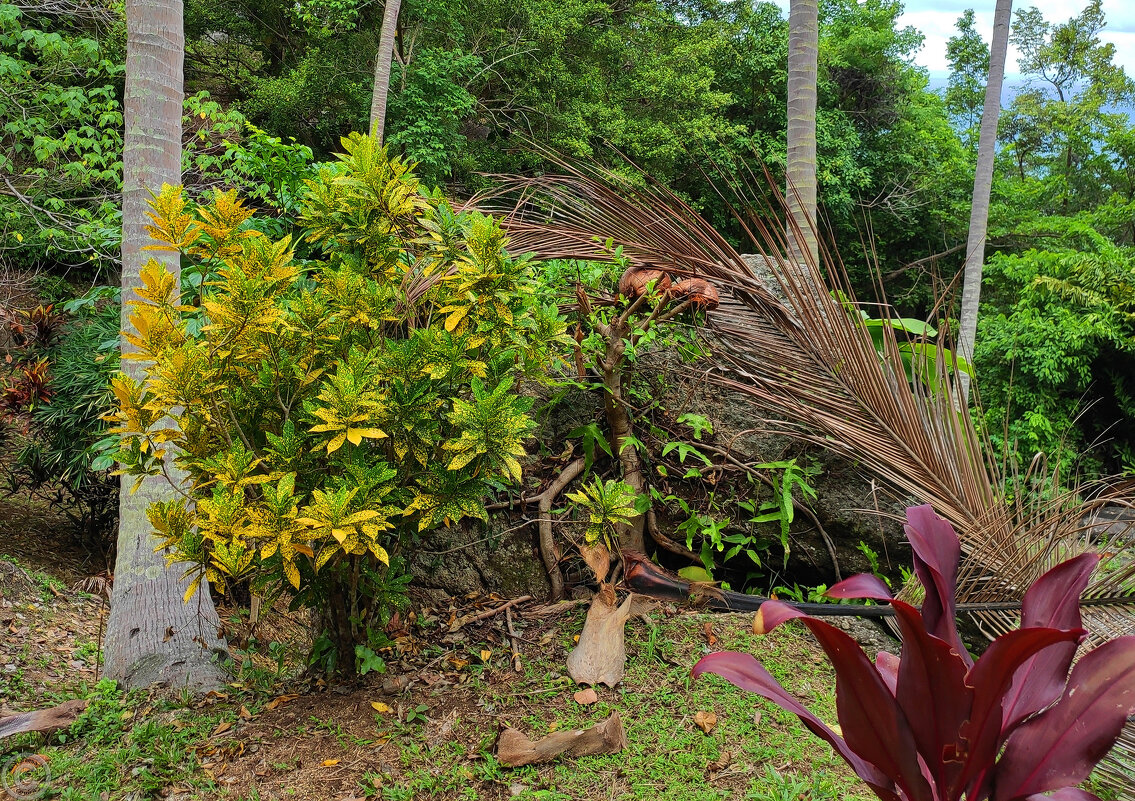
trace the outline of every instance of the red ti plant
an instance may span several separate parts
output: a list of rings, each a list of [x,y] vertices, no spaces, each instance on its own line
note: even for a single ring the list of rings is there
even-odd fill
[[[872,575],[857,575],[833,586],[828,594],[837,598],[868,598],[891,603],[903,638],[900,658],[881,652],[874,665],[851,636],[778,600],[762,604],[753,626],[762,635],[791,619],[799,619],[813,632],[836,671],[837,712],[842,737],[800,704],[751,655],[726,651],[701,658],[692,674],[715,673],[741,688],[759,694],[800,717],[806,728],[826,740],[883,801],[1044,801],[1091,801],[1097,797],[1077,787],[1116,741],[1128,716],[1135,712],[1135,635],[1114,639],[1083,655],[1072,668],[1074,653],[1087,632],[1081,626],[1079,599],[1099,559],[1087,553],[1058,565],[1037,580],[1023,597],[1021,628],[997,638],[975,663],[961,643],[955,621],[955,595],[960,548],[955,530],[927,506],[908,508],[906,532],[913,547],[915,573],[927,592],[921,610],[893,598],[885,585]]]

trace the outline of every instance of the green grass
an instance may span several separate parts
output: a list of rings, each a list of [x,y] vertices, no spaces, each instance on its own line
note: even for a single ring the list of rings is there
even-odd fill
[[[562,662],[537,659],[526,664],[523,695],[514,684],[499,692],[484,686],[486,707],[534,739],[556,729],[589,727],[617,709],[627,730],[628,750],[618,754],[559,760],[553,764],[509,769],[500,765],[492,754],[496,731],[485,732],[474,761],[461,743],[449,742],[430,751],[414,740],[401,744],[402,778],[377,790],[371,782],[360,783],[360,791],[389,801],[434,797],[479,799],[477,786],[489,783],[519,791],[515,798],[526,799],[618,798],[705,801],[729,798],[859,801],[870,797],[828,747],[803,729],[797,719],[711,675],[691,684],[689,670],[697,656],[701,620],[688,616],[631,632],[627,676],[616,691],[600,691],[600,703],[584,708],[573,701],[561,675]],[[822,717],[835,721],[833,679],[825,664],[813,661],[815,650],[802,636],[789,632],[770,638],[756,638],[739,630],[748,623],[734,619],[718,645],[757,652],[771,672],[802,696]],[[718,723],[707,736],[692,722],[697,711],[715,712]],[[476,737],[476,732],[457,730],[455,734]]]
[[[630,624],[627,634],[628,668],[624,682],[615,690],[600,688],[600,702],[584,707],[572,700],[573,687],[565,675],[564,657],[582,623],[582,614],[561,621],[548,644],[523,646],[524,674],[513,674],[506,650],[497,648],[488,665],[472,664],[454,673],[465,680],[456,687],[401,698],[403,722],[367,709],[377,690],[365,687],[352,696],[309,696],[314,709],[284,728],[265,706],[272,693],[267,675],[240,676],[224,699],[202,704],[189,699],[161,700],[139,693],[123,694],[107,681],[79,692],[92,703],[70,732],[45,747],[35,734],[4,744],[9,751],[38,750],[50,760],[55,797],[65,800],[157,798],[171,790],[199,799],[321,798],[339,795],[314,794],[327,770],[320,762],[338,756],[353,766],[348,777],[356,797],[387,801],[418,799],[670,799],[688,801],[734,798],[764,801],[866,801],[866,790],[827,746],[802,728],[797,719],[711,675],[691,683],[688,670],[705,649],[702,625],[710,619],[720,640],[715,646],[756,652],[771,672],[826,720],[835,721],[832,675],[811,641],[789,629],[763,639],[750,635],[748,618],[680,616]],[[617,710],[625,724],[628,746],[621,754],[561,759],[553,763],[512,769],[501,765],[493,753],[501,725],[513,725],[535,739],[553,730],[591,726]],[[250,772],[253,761],[241,762],[242,740],[281,743],[286,747],[268,765],[277,784],[271,792],[256,779],[238,789],[225,783],[237,771]],[[235,723],[243,705],[264,725],[258,739],[234,731],[214,736],[221,723]],[[692,720],[698,711],[715,712],[718,724],[706,735]],[[448,714],[456,716],[450,733],[431,739],[431,729]],[[224,779],[213,775],[211,767],[228,762]],[[344,713],[348,700],[367,712]],[[416,719],[405,720],[407,710],[415,710]]]
[[[54,736],[51,744],[44,747],[41,735],[21,735],[4,744],[9,752],[37,751],[48,758],[51,776],[49,797],[72,801],[121,797],[156,798],[162,789],[179,782],[208,793],[211,783],[201,771],[196,751],[220,722],[234,715],[230,709],[214,708],[198,711],[184,700],[152,700],[142,693],[122,694],[113,682],[100,681],[96,686],[84,688],[75,696],[88,699],[89,705],[70,729]]]

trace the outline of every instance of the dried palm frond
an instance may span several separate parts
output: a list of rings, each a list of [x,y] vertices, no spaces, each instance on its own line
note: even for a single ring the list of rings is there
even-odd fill
[[[1100,486],[1065,492],[1054,474],[1044,482],[1030,471],[1016,478],[1009,459],[998,460],[953,391],[957,367],[947,352],[921,339],[921,352],[933,354],[912,381],[903,362],[903,350],[917,344],[898,328],[883,326],[881,353],[860,318],[846,272],[834,254],[822,253],[822,263],[789,263],[781,254],[789,252],[781,227],[766,225],[740,184],[722,179],[737,218],[761,256],[745,259],[685,201],[654,181],[633,184],[610,172],[559,162],[566,175],[529,178],[498,176],[498,189],[474,201],[483,209],[501,214],[514,251],[534,251],[538,258],[609,260],[615,247],[634,264],[656,264],[677,275],[706,278],[722,292],[721,306],[708,320],[720,343],[710,377],[726,389],[750,398],[770,432],[788,434],[846,457],[886,481],[900,496],[928,503],[958,528],[964,553],[958,601],[1018,601],[1034,579],[1056,563],[1092,547],[1083,520],[1095,506],[1131,502],[1131,486]],[[1113,555],[1084,595],[1086,622],[1103,638],[1135,631],[1135,567],[1128,552]],[[1103,773],[1135,790],[1130,764],[1135,763],[1135,730],[1130,725]],[[1015,611],[975,612],[977,624],[990,636],[1015,626]],[[784,202],[773,188],[774,202]]]

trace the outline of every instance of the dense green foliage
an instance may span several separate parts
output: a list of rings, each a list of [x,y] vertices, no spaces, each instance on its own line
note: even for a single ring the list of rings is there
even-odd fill
[[[153,235],[161,248],[180,251],[205,278],[192,304],[175,288],[173,276],[151,260],[131,313],[137,357],[152,361],[144,387],[121,374],[112,381],[123,444],[117,458],[126,473],[139,476],[163,472],[162,452],[172,443],[193,484],[189,496],[151,506],[150,518],[173,560],[190,564],[192,592],[204,576],[222,591],[228,582],[246,580],[269,597],[287,590],[298,604],[320,609],[338,668],[349,671],[364,665],[399,592],[396,555],[421,531],[471,518],[487,519],[483,499],[494,487],[520,481],[532,400],[513,391],[517,380],[542,377],[565,330],[554,306],[542,306],[529,261],[505,256],[503,235],[493,218],[455,211],[439,196],[423,189],[403,161],[388,158],[372,138],[354,135],[342,143],[347,153],[312,180],[301,214],[303,236],[320,251],[306,266],[295,259],[290,236],[276,241],[245,224],[252,213],[231,193],[214,193],[211,204],[187,208],[182,191],[168,186],[155,202]]]
[[[725,235],[744,241],[705,166],[782,180],[785,157],[787,20],[773,3],[571,0],[405,1],[401,11],[386,130],[388,147],[453,196],[463,197],[486,184],[482,173],[550,170],[544,146],[572,158],[595,159],[629,171],[619,152],[691,200]],[[1064,23],[1045,19],[1037,9],[1019,8],[1012,32],[1028,84],[1002,113],[982,327],[975,368],[990,434],[1027,461],[1036,449],[1075,459],[1104,431],[1115,437],[1081,462],[1092,471],[1116,470],[1131,462],[1130,407],[1120,374],[1126,366],[1121,292],[1094,297],[1040,290],[1051,282],[1072,281],[1069,265],[1083,257],[1123,280],[1135,239],[1135,131],[1125,110],[1133,98],[1132,82],[1114,62],[1114,46],[1100,40],[1106,23],[1099,1],[1088,0],[1084,11]],[[953,311],[936,297],[961,267],[988,50],[971,14],[962,14],[947,53],[952,71],[945,89],[931,92],[926,73],[912,63],[922,35],[899,25],[899,0],[822,0],[821,9],[818,134],[820,198],[835,242],[863,298],[874,294],[873,267],[882,270],[886,292],[904,315],[946,324]],[[260,0],[186,0],[185,181],[191,198],[234,187],[260,211],[247,223],[277,240],[292,230],[309,180],[347,132],[366,128],[382,5],[358,0],[307,0],[289,5]],[[61,271],[76,265],[114,281],[118,247],[124,24],[120,5],[79,1],[69,15],[45,6],[0,3],[0,256],[4,269]],[[45,410],[41,435],[62,442],[95,442],[101,426],[90,405],[85,435],[67,427],[48,433],[66,415]],[[84,380],[81,358],[50,364],[50,381],[74,387]],[[44,466],[70,481],[76,461],[52,458]],[[297,241],[297,259],[312,257],[311,244]]]

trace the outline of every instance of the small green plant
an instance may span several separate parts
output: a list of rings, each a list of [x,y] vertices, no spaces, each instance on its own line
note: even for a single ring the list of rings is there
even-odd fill
[[[369,673],[385,673],[386,669],[386,665],[383,659],[369,647],[365,645],[359,644],[355,646],[356,668],[359,675],[365,675]]]
[[[428,719],[428,705],[424,704],[419,705],[406,708],[405,712],[404,720],[405,724],[420,723]]]
[[[883,581],[889,586],[893,586],[890,579],[882,573],[878,553],[864,541],[860,540],[855,548],[865,556],[871,569],[871,573]],[[904,576],[904,582],[906,577]]]
[[[817,472],[816,468],[800,466],[795,459],[756,464],[754,468],[769,471],[772,487],[772,498],[759,504],[751,501],[739,501],[738,505],[751,515],[748,522],[756,524],[779,522],[780,541],[784,551],[784,563],[786,566],[790,552],[789,529],[794,519],[796,502],[794,498],[794,492],[798,491],[805,499],[812,500],[816,499],[816,491],[808,482]]]
[[[640,513],[641,497],[626,483],[609,479],[605,482],[596,477],[591,483],[583,485],[579,491],[565,494],[567,498],[580,506],[588,515],[588,522],[585,532],[585,541],[589,544],[593,544],[603,539],[608,546],[612,546],[616,533],[616,526],[629,523],[635,515]]]

